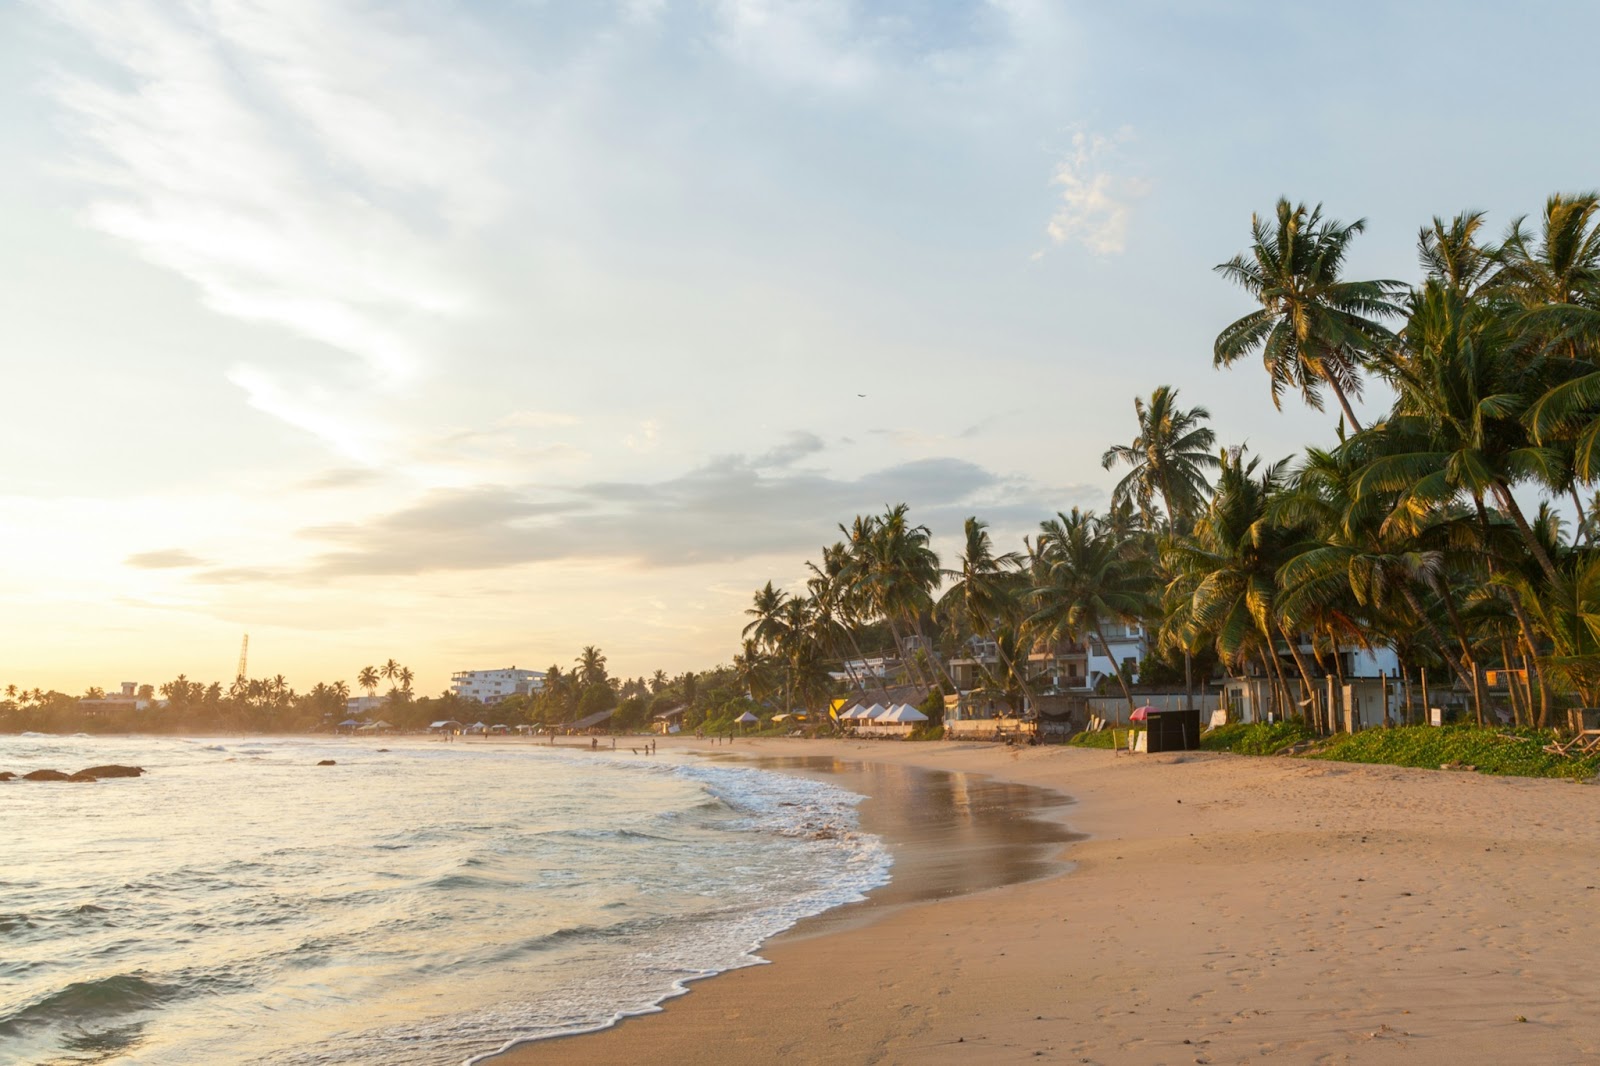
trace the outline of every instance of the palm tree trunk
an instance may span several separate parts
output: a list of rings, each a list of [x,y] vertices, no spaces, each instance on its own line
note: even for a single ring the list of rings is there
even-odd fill
[[[1112,665],[1112,672],[1116,677],[1128,704],[1130,715],[1134,707],[1134,701],[1129,688],[1103,634],[1100,622],[1096,617],[1093,626],[1093,630],[1102,647],[1102,652]]]
[[[1507,693],[1513,716],[1513,723],[1519,725],[1523,723],[1523,707],[1518,697],[1516,679],[1508,642],[1503,635],[1500,639],[1502,659],[1507,677]],[[1533,720],[1532,708],[1528,707],[1526,715],[1527,723],[1531,725]]]
[[[1427,614],[1409,583],[1401,582],[1401,591],[1408,604],[1418,616],[1429,636],[1438,646],[1442,655],[1463,685],[1471,691],[1472,681],[1461,661],[1456,658],[1443,634],[1439,631]]]
[[[1507,486],[1498,481],[1493,481],[1491,486],[1501,507],[1512,519],[1528,548],[1552,584],[1558,582],[1559,576],[1555,567],[1544,547],[1537,538]]]
[[[1533,723],[1539,728],[1547,728],[1550,720],[1550,706],[1549,689],[1546,683],[1533,640],[1533,631],[1526,614],[1519,591],[1510,587],[1510,600],[1514,614],[1518,621],[1522,642],[1528,650],[1526,656],[1531,662],[1533,673],[1538,682],[1540,701],[1537,721]],[[1530,692],[1530,720],[1532,719],[1531,696]]]
[[[1575,535],[1581,533],[1586,546],[1592,544],[1592,530],[1586,516],[1575,482],[1567,486],[1575,507],[1576,519]]]
[[[1307,664],[1296,642],[1280,622],[1278,626],[1280,634],[1284,637],[1302,680],[1305,698],[1309,701],[1313,699],[1314,684]],[[1308,702],[1307,707],[1312,706]],[[1301,717],[1307,717],[1304,713]]]
[[[1337,381],[1330,377],[1324,377],[1337,399],[1346,420],[1354,432],[1363,432],[1363,428],[1354,413],[1344,391]]]

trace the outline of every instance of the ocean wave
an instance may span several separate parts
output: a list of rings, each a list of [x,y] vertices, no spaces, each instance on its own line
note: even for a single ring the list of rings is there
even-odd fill
[[[30,1028],[53,1025],[89,1028],[99,1020],[157,1007],[181,994],[181,987],[155,982],[143,973],[136,971],[87,981],[73,982],[0,1019],[0,1035],[14,1036]]]

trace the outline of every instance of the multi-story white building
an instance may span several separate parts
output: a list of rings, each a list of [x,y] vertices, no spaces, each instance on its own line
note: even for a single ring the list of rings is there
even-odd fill
[[[466,699],[471,699],[484,704],[495,704],[508,697],[516,695],[528,695],[542,690],[546,674],[542,671],[517,669],[513,666],[505,669],[459,671],[452,674],[452,689],[457,696]]]

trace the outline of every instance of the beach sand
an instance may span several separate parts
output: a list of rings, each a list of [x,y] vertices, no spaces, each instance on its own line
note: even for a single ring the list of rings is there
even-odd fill
[[[1016,818],[1049,817],[1087,838],[1058,846],[1067,866],[1036,865],[1025,883],[978,879],[963,896],[903,890],[906,882],[943,876],[914,843],[903,850],[918,860],[895,868],[899,898],[846,908],[768,944],[760,953],[771,962],[696,983],[658,1013],[627,1020],[607,1031],[522,1045],[493,1061],[499,1066],[563,1063],[1255,1063],[1574,1063],[1600,1056],[1600,786],[1335,763],[1204,754],[1136,756],[1067,748],[1007,748],[991,744],[757,740],[726,747],[676,737],[661,746],[749,757],[822,757],[880,767],[841,783],[873,793],[893,778],[882,766],[917,766],[1056,790],[1074,801],[1054,808],[1031,801]],[[980,850],[955,865],[997,861]]]

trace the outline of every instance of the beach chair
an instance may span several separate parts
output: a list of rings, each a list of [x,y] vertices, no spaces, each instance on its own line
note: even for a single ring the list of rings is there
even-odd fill
[[[1580,757],[1600,752],[1600,709],[1580,708],[1569,711],[1569,720],[1573,729],[1573,735],[1567,740],[1554,742],[1545,746],[1544,750],[1550,753],[1571,757]]]

